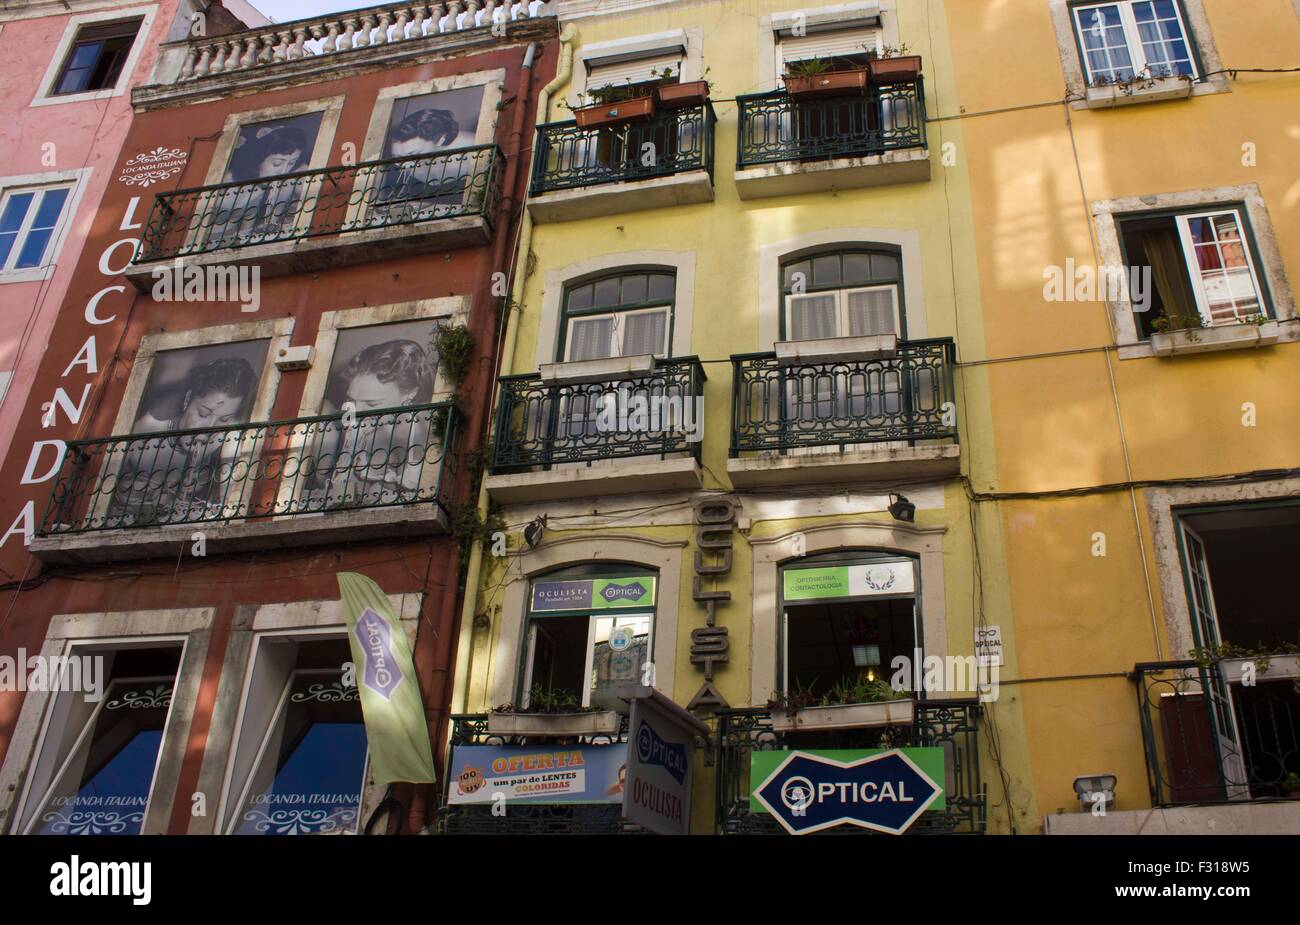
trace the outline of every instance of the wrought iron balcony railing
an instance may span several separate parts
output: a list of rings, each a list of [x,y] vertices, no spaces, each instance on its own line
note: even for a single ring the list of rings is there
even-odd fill
[[[893,150],[926,146],[923,78],[914,82],[869,88],[866,94],[795,102],[784,90],[738,97],[738,169],[778,162],[877,155]]]
[[[509,811],[503,816],[493,812],[493,803],[451,805],[445,788],[435,822],[435,830],[440,834],[515,835],[567,834],[634,834],[643,830],[622,820],[622,802],[531,804],[524,800],[512,800]],[[512,740],[489,734],[487,714],[452,716],[451,748],[453,757],[458,746],[496,746],[517,744]],[[623,715],[618,735],[586,737],[572,744],[606,746],[627,742],[629,733],[628,717]],[[456,786],[449,779],[447,786]]]
[[[530,195],[591,186],[660,177],[702,169],[712,177],[716,118],[711,104],[706,101],[702,106],[660,112],[650,121],[611,128],[582,129],[573,121],[549,123],[538,128]]]
[[[1217,665],[1204,666],[1192,660],[1136,664],[1132,676],[1136,685],[1150,795],[1153,806],[1285,798],[1289,788],[1284,784],[1288,774],[1300,774],[1300,693],[1292,680],[1260,681],[1252,686],[1228,683]]]
[[[957,440],[953,377],[956,344],[949,338],[899,342],[896,355],[888,359],[781,364],[774,352],[733,356],[733,413],[731,457],[749,451],[769,452],[820,446],[840,446],[894,441]]]
[[[909,830],[909,834],[984,833],[987,799],[979,768],[978,720],[982,708],[973,700],[917,701],[911,725],[861,728],[829,732],[783,732],[773,729],[768,708],[718,711],[717,827],[720,834],[776,834],[784,831],[774,816],[750,811],[750,796],[753,785],[750,759],[753,752],[792,749],[861,749],[918,747],[938,747],[944,751],[944,781],[935,781],[943,786],[946,808],[924,812]],[[828,831],[845,834],[867,834],[867,829],[846,825]]]
[[[226,249],[429,222],[476,214],[491,223],[496,213],[504,165],[503,154],[496,145],[481,145],[437,153],[325,168],[243,182],[233,182],[157,194],[135,264]]]
[[[40,536],[56,536],[94,531],[224,522],[251,518],[375,508],[431,502],[449,510],[454,486],[460,414],[453,403],[443,402],[348,415],[336,414],[218,428],[181,430],[69,442],[42,521]]]
[[[548,384],[538,374],[501,376],[501,392],[496,416],[492,471],[498,473],[569,463],[586,463],[628,457],[687,455],[699,460],[703,423],[703,389],[706,376],[698,357],[658,359],[651,374],[630,379],[566,385]]]

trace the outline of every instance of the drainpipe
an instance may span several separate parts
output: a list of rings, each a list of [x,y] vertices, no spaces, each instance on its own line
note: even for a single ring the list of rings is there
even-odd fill
[[[470,658],[474,615],[482,563],[482,543],[473,543],[470,551],[457,647],[453,713],[466,713],[468,708],[471,669]],[[523,266],[526,270],[534,222],[525,208],[521,219],[519,241],[515,254],[514,276],[509,302],[506,307],[506,327],[498,369],[507,372],[512,368],[519,330],[514,317],[522,300],[527,273],[520,272],[519,255],[523,255]],[[573,43],[577,35],[577,28],[571,23],[564,26],[559,36],[561,47],[555,78],[539,91],[537,107],[537,125],[547,122],[551,94],[568,82],[572,71]],[[488,495],[485,485],[480,485],[477,507],[480,520],[485,519],[488,511]],[[488,422],[493,420],[491,412],[495,407],[497,391],[494,384],[487,403],[489,411]],[[490,426],[487,431],[489,440],[492,432]]]

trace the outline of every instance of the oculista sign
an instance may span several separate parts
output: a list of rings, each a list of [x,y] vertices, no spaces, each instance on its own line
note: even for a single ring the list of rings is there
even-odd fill
[[[101,326],[112,324],[118,316],[108,300],[125,296],[128,288],[120,279],[137,251],[139,237],[124,236],[111,241],[99,254],[97,268],[108,283],[93,293],[85,303],[82,316],[87,328],[85,340],[63,368],[59,384],[48,399],[42,398],[42,429],[57,428],[63,418],[69,426],[78,424],[89,405],[93,377],[99,373],[99,348],[95,331]],[[59,439],[40,439],[33,442],[28,453],[20,483],[25,486],[42,484],[54,478],[60,468],[66,449],[66,441]],[[0,550],[16,536],[21,536],[23,545],[29,545],[35,528],[36,515],[34,499],[28,498],[10,520],[10,512],[4,512],[0,523],[9,522],[8,528],[0,537]],[[136,232],[144,226],[137,218],[141,197],[130,198],[118,227],[121,232]]]

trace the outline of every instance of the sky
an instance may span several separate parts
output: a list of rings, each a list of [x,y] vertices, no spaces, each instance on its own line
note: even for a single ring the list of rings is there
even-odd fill
[[[250,0],[253,6],[275,22],[280,23],[331,13],[364,8],[374,5],[366,0]]]

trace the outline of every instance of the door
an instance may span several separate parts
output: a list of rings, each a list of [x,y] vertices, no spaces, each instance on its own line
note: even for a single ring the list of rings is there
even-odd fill
[[[1237,727],[1231,689],[1215,666],[1204,672],[1211,733],[1215,745],[1228,799],[1250,799],[1248,779]],[[1195,628],[1203,648],[1210,649],[1221,644],[1222,640],[1215,607],[1204,542],[1186,523],[1180,522],[1181,537],[1188,588],[1188,602]]]

